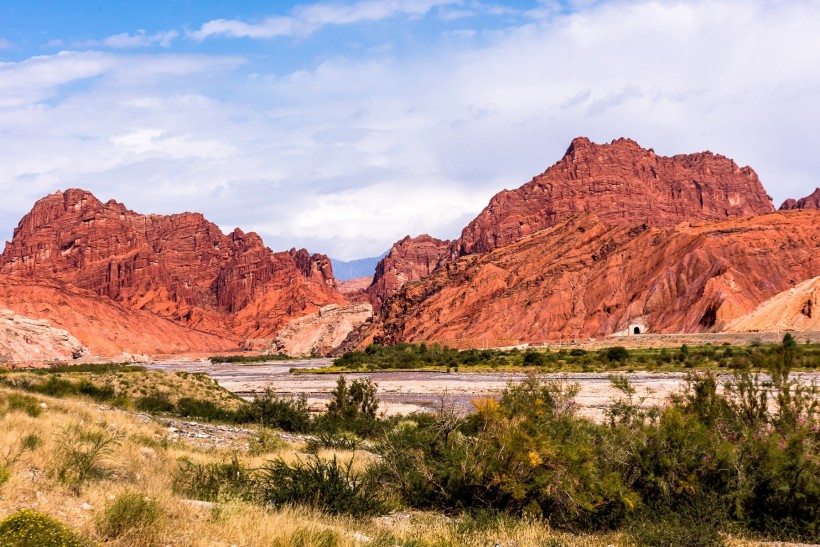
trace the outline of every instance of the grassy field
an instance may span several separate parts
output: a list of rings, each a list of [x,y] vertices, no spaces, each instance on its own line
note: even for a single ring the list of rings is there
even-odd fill
[[[591,351],[578,348],[510,350],[455,350],[445,346],[420,344],[400,344],[388,347],[372,345],[362,351],[349,352],[334,360],[334,366],[318,369],[306,369],[292,368],[293,373],[327,373],[407,370],[469,372],[519,371],[523,368],[537,367],[541,372],[630,372],[638,370],[648,371],[729,370],[745,368],[754,363],[765,367],[767,362],[776,357],[780,343],[744,346],[714,345],[681,346],[674,348],[638,348],[628,349],[617,346]],[[798,352],[794,365],[795,370],[820,370],[820,344],[801,343],[796,345]]]

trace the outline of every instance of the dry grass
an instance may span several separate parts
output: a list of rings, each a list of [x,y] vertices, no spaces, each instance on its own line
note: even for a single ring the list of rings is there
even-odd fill
[[[232,501],[215,505],[189,502],[173,494],[173,479],[181,457],[201,463],[225,461],[236,455],[246,466],[255,467],[274,457],[281,457],[287,461],[305,457],[299,444],[279,445],[266,454],[196,448],[182,439],[170,439],[167,427],[133,413],[108,408],[84,401],[34,396],[46,406],[38,417],[8,407],[8,395],[14,391],[4,387],[0,391],[0,465],[10,471],[10,478],[0,486],[0,520],[24,507],[48,514],[102,545],[246,546],[325,545],[331,546],[380,545],[481,546],[498,544],[503,546],[570,545],[575,546],[626,545],[621,535],[578,536],[558,533],[537,522],[492,522],[486,526],[430,513],[412,513],[360,520],[325,515],[305,508],[269,509],[248,503]],[[61,432],[76,426],[117,435],[119,440],[110,453],[99,461],[100,475],[72,489],[58,478]],[[111,538],[98,523],[118,495],[135,492],[151,500],[159,509],[160,517],[149,526],[136,528]],[[364,467],[374,456],[364,451],[335,453],[343,462],[353,457],[356,466]],[[320,457],[331,458],[334,452],[322,451]]]

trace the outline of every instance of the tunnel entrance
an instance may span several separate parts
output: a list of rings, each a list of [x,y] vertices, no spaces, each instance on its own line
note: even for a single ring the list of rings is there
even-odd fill
[[[640,327],[635,326],[633,332],[636,335],[642,334],[641,333]]]

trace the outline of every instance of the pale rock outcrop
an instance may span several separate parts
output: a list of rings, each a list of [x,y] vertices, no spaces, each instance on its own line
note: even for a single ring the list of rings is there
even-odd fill
[[[749,332],[779,330],[788,331],[820,331],[820,276],[802,282],[794,287],[780,293],[763,303],[750,313],[740,317],[730,323],[726,330],[734,332]]]
[[[54,328],[47,320],[38,320],[16,315],[12,310],[1,309],[0,314],[0,363],[6,363],[51,360],[65,360],[76,359],[84,356],[89,352],[77,339],[69,334],[66,330]]]
[[[271,349],[294,356],[319,355],[326,355],[343,342],[350,332],[372,317],[373,313],[372,306],[366,302],[347,306],[329,305],[312,314],[294,319],[283,328],[273,340]]]

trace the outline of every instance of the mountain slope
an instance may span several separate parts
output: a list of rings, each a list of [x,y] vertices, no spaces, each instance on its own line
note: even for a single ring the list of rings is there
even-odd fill
[[[76,338],[95,355],[106,356],[117,356],[123,353],[140,354],[168,354],[194,351],[203,352],[234,351],[238,349],[238,339],[200,332],[155,315],[147,311],[130,309],[106,297],[54,280],[39,280],[8,276],[0,276],[0,309],[7,308],[22,316],[48,320],[53,328],[63,329]]]
[[[407,284],[383,307],[376,328],[376,340],[387,343],[402,341],[444,341],[460,339],[502,339],[532,342],[565,340],[607,335],[624,329],[636,320],[653,332],[694,332],[719,329],[738,316],[750,312],[762,302],[820,272],[820,212],[804,211],[787,215],[774,214],[713,223],[685,224],[672,228],[609,226],[593,215],[575,215],[550,228],[481,255],[467,255],[447,264],[420,281]]]

